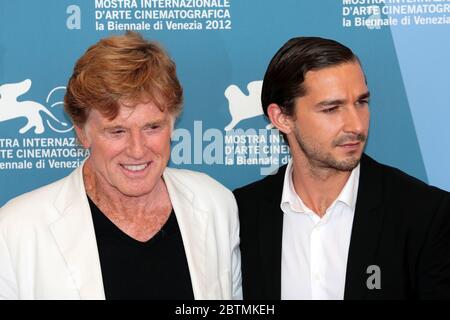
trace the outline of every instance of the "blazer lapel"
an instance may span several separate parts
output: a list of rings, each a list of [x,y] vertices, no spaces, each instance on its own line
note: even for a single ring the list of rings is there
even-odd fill
[[[367,274],[367,268],[371,265],[376,264],[375,259],[378,248],[379,239],[382,229],[383,216],[382,211],[382,173],[374,160],[363,154],[361,161],[361,165],[359,185],[349,251],[348,257],[344,299],[363,299],[368,290],[366,282],[370,274]]]
[[[261,202],[260,212],[259,217],[260,221],[259,226],[260,250],[262,257],[262,264],[261,266],[265,283],[265,289],[266,291],[264,296],[268,299],[272,299],[277,300],[281,299],[281,273],[282,243],[283,213],[280,207],[283,185],[284,177],[286,166],[280,168],[277,174],[267,178],[264,191],[265,195]]]
[[[195,299],[210,299],[210,296],[215,297],[221,294],[216,292],[211,292],[207,285],[209,276],[207,272],[207,236],[208,214],[195,207],[194,204],[195,196],[189,188],[176,178],[175,169],[166,168],[163,175],[179,226],[183,241]]]
[[[72,280],[73,289],[78,291],[81,299],[105,299],[100,263],[93,224],[89,206],[84,187],[82,175],[82,165],[68,177],[55,202],[55,206],[60,214],[60,218],[51,224],[50,228],[59,249],[64,258],[67,265],[68,273]]]

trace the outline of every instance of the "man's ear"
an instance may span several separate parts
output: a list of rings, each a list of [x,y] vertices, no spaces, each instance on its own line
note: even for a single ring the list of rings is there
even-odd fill
[[[89,142],[84,128],[82,128],[76,125],[74,125],[74,126],[78,140],[85,149],[88,149],[90,146],[90,142]]]
[[[271,122],[277,129],[285,134],[289,134],[292,130],[293,126],[293,121],[291,117],[282,112],[282,110],[279,105],[273,103],[269,105],[267,110],[268,116]]]

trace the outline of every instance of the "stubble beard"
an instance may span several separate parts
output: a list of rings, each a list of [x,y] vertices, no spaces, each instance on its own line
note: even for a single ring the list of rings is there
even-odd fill
[[[349,156],[342,160],[335,159],[331,153],[323,151],[320,145],[311,139],[310,140],[303,138],[297,127],[295,128],[294,133],[296,141],[299,147],[303,152],[309,163],[312,169],[318,169],[322,170],[327,169],[335,171],[351,171],[359,164],[361,156],[359,152]],[[365,134],[358,134],[354,135],[349,135],[339,138],[332,142],[332,148],[350,141],[354,142],[356,141],[365,142],[367,138]]]

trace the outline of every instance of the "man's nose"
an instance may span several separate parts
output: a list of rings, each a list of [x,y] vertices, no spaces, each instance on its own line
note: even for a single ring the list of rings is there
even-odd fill
[[[129,138],[128,144],[129,144],[127,149],[128,151],[129,156],[130,156],[136,159],[139,159],[143,157],[145,153],[145,140],[142,136],[141,133],[138,133],[134,132],[136,133],[131,133],[130,140]]]
[[[356,108],[353,107],[349,108],[346,115],[344,131],[346,132],[358,134],[362,133],[364,130],[364,122],[362,118],[363,115],[356,109]]]

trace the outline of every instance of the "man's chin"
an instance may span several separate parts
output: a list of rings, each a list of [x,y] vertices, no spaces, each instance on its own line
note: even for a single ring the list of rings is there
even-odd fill
[[[337,161],[333,164],[333,166],[336,170],[343,171],[351,171],[355,168],[356,168],[360,161],[361,157],[361,155],[357,157],[351,157],[343,160]]]
[[[151,193],[152,190],[146,190],[142,188],[131,188],[127,187],[129,188],[118,188],[119,193],[126,197],[135,198],[145,196]]]

